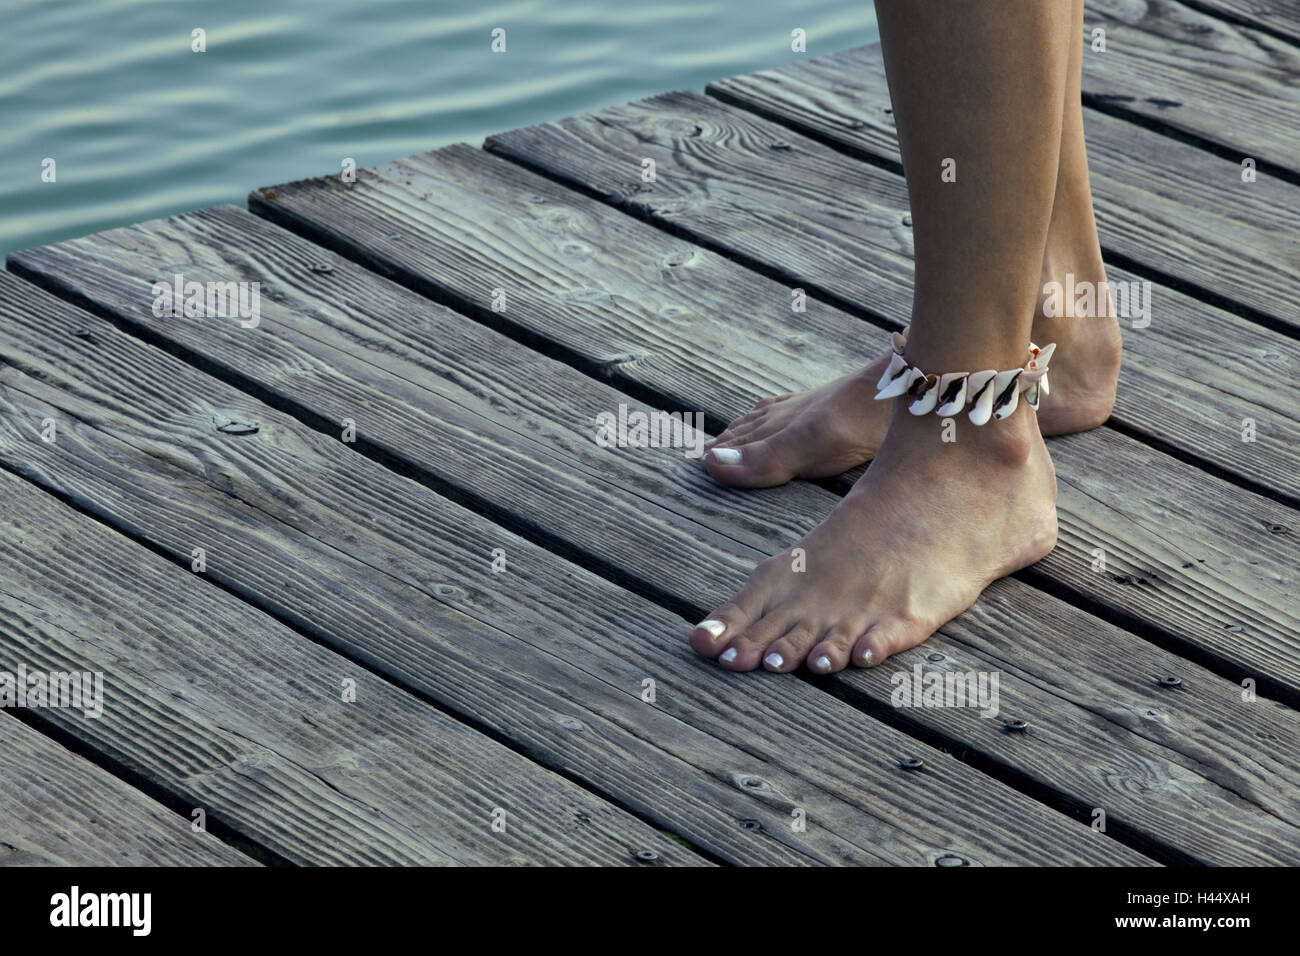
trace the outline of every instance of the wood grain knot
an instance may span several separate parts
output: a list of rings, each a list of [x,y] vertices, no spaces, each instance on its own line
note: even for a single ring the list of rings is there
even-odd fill
[[[244,422],[232,419],[213,419],[217,431],[225,434],[239,436],[257,434],[260,430],[260,424]]]

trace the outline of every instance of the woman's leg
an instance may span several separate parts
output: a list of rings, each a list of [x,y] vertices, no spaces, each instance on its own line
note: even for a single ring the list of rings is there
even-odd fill
[[[1071,8],[1057,0],[876,0],[882,41],[911,201],[917,267],[907,361],[932,373],[1016,368],[1025,364],[1056,189],[1071,35]],[[821,525],[792,549],[762,563],[742,591],[690,634],[693,648],[732,669],[794,670],[803,661],[822,674],[856,664],[878,664],[889,655],[915,645],[972,604],[987,583],[1042,558],[1056,542],[1055,476],[1033,412],[1024,401],[1010,417],[978,427],[959,415],[955,441],[946,441],[940,417],[910,415],[905,397],[893,400],[887,436],[867,473]],[[940,173],[947,158],[956,159],[956,180],[946,183]]]
[[[1078,282],[1105,282],[1089,187],[1080,90],[1083,41],[1083,0],[1074,0],[1070,8],[1071,29],[1060,146],[1051,217],[1039,280],[1041,287],[1031,335],[1036,343],[1057,342],[1060,347],[1053,362],[1052,395],[1039,410],[1039,426],[1044,435],[1063,434],[1095,427],[1110,415],[1121,357],[1118,324],[1108,312],[1095,322],[1078,322],[1073,318],[1049,318],[1043,311],[1042,285],[1053,281],[1065,283],[1069,274]],[[885,403],[871,403],[876,384],[888,360],[888,349],[882,349],[882,358],[868,367],[809,392],[762,400],[753,411],[735,421],[710,445],[733,450],[725,462],[710,454],[704,461],[715,478],[730,485],[759,487],[782,483],[796,477],[814,478],[839,474],[874,457],[891,419]],[[954,4],[951,8],[957,16],[962,8]]]
[[[1040,303],[1032,330],[1035,343],[1057,342],[1062,361],[1054,361],[1051,378],[1052,394],[1039,411],[1040,427],[1045,435],[1072,433],[1098,426],[1109,417],[1115,398],[1121,359],[1121,334],[1108,295],[1098,295],[1096,315],[1046,316]],[[1086,151],[1081,96],[1084,0],[1072,0],[1073,29],[1060,158],[1052,214],[1040,281],[1065,283],[1068,275],[1102,289],[1106,279],[1093,210]]]

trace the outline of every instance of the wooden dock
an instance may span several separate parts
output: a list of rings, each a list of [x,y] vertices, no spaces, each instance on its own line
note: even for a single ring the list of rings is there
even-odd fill
[[[911,306],[911,223],[878,47],[863,47],[490,137],[375,167],[253,191],[245,208],[216,207],[12,254],[0,286],[0,670],[102,672],[103,715],[34,706],[0,712],[0,862],[195,864],[1059,865],[1290,864],[1300,862],[1300,274],[1300,14],[1282,0],[1089,0],[1088,26],[1107,30],[1107,51],[1085,53],[1084,99],[1098,221],[1112,280],[1151,282],[1151,325],[1125,330],[1126,364],[1113,420],[1099,430],[1049,441],[1060,481],[1060,544],[1046,561],[996,586],[926,644],[874,670],[815,677],[727,673],[692,654],[688,626],[728,597],[756,564],[817,524],[852,479],[745,493],[719,487],[682,450],[598,447],[595,416],[627,408],[702,412],[712,433],[764,395],[813,386],[870,360]],[[998,673],[1001,712],[893,706],[893,676],[923,671]],[[155,315],[155,282],[260,283],[260,322]],[[806,290],[807,311],[791,311],[793,288]]]

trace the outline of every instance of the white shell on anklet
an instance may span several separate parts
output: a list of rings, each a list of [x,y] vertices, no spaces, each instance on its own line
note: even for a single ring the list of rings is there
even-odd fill
[[[991,415],[993,400],[993,384],[998,372],[993,369],[972,373],[968,379],[968,403],[972,406],[968,416],[970,421],[977,426],[981,426],[987,423]]]
[[[938,398],[939,403],[935,413],[942,417],[949,417],[958,413],[964,408],[967,390],[968,373],[959,372],[957,373],[946,373],[940,376],[938,390],[939,394]]]
[[[891,335],[892,352],[889,366],[878,381],[876,399],[881,400],[908,395],[908,412],[919,416],[933,412],[942,417],[949,417],[969,408],[968,417],[973,424],[981,426],[992,420],[1002,420],[1014,413],[1018,406],[1021,392],[1025,392],[1025,403],[1036,412],[1042,397],[1049,394],[1047,375],[1049,361],[1055,350],[1055,343],[1042,347],[1030,342],[1028,360],[1023,367],[1001,371],[990,369],[971,373],[954,372],[937,375],[926,373],[907,362],[903,354],[907,338],[907,330]]]
[[[911,414],[920,416],[933,411],[937,403],[938,395],[938,377],[933,375],[926,375],[922,374],[909,389],[908,394],[913,398],[908,408]]]
[[[1018,381],[1024,370],[1020,368],[997,373],[994,384],[993,416],[994,420],[1001,420],[1013,413],[1018,405],[1020,390]]]
[[[903,357],[894,352],[891,358],[890,365],[878,383],[878,390],[877,399],[895,397],[906,391],[908,374],[912,369]]]

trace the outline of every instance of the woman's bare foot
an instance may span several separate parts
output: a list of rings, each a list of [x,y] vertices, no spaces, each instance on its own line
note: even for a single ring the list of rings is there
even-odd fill
[[[724,432],[706,444],[705,465],[718,482],[741,487],[770,487],[798,478],[818,478],[838,475],[874,457],[889,426],[892,403],[874,400],[878,381],[888,365],[891,351],[887,349],[880,358],[864,368],[810,391],[761,399],[752,411],[732,422]]]
[[[891,410],[894,422],[868,471],[823,523],[790,550],[764,561],[733,600],[713,612],[690,635],[693,649],[732,670],[792,671],[805,662],[816,673],[832,673],[849,665],[875,666],[890,655],[919,644],[940,626],[969,607],[990,582],[1041,559],[1053,548],[1057,533],[1054,471],[1032,411],[1024,403],[1008,418],[978,428],[960,417],[955,441],[943,442],[941,419],[907,413],[902,400],[875,403]]]
[[[889,425],[892,403],[874,401],[877,382],[888,363],[888,347],[873,364],[811,391],[763,399],[708,444],[703,464],[718,482],[739,487],[770,487],[796,479],[835,476],[874,458]],[[1097,427],[1109,417],[1115,398],[1122,348],[1119,324],[1108,306],[1097,317],[1047,316],[1044,295],[1036,308],[1032,337],[1038,345],[1057,344],[1050,371],[1050,394],[1043,398],[1037,417],[1042,435],[1068,434]],[[1064,284],[1069,273],[1075,284],[1106,281],[1099,252],[1075,260],[1092,260],[1076,268],[1049,254],[1043,265],[1043,286],[1054,279]]]

